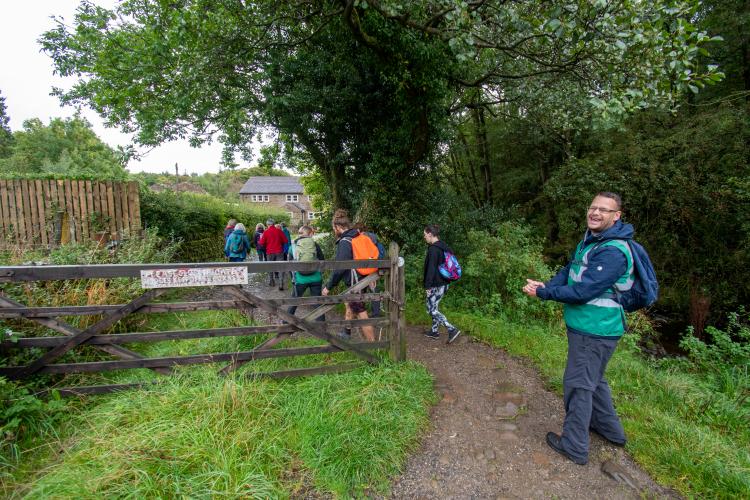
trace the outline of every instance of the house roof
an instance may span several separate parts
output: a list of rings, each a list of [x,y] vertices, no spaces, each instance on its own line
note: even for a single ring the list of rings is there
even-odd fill
[[[298,176],[257,176],[249,178],[240,190],[240,194],[303,194],[304,191]]]

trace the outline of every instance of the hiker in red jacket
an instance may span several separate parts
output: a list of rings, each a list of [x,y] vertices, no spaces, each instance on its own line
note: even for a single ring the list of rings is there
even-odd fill
[[[259,241],[260,244],[265,248],[266,252],[267,261],[284,261],[283,246],[289,242],[283,231],[277,228],[273,219],[267,220],[267,228],[263,233]],[[284,290],[284,278],[285,272],[272,272],[269,273],[269,286],[275,286],[275,274],[278,279],[279,285],[279,290]]]

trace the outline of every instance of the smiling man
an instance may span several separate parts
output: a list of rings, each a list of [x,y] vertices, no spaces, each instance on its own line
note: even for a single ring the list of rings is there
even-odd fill
[[[577,464],[584,465],[588,462],[589,432],[595,432],[614,445],[624,446],[626,440],[623,429],[612,402],[610,389],[604,376],[607,364],[625,330],[625,314],[617,299],[617,293],[632,288],[634,276],[632,255],[626,240],[632,239],[634,231],[632,225],[621,223],[622,203],[619,195],[609,192],[599,192],[587,210],[587,230],[573,253],[571,261],[554,277],[546,283],[529,279],[523,290],[528,296],[563,302],[568,342],[567,363],[563,381],[565,412],[562,435],[549,432],[545,438],[549,446]]]

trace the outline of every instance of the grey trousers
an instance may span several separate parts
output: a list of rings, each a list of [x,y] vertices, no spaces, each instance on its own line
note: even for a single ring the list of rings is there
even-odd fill
[[[616,347],[619,338],[602,338],[579,334],[567,330],[568,344],[567,363],[563,379],[565,414],[561,443],[564,449],[572,455],[578,458],[588,459],[590,429],[594,429],[600,434],[611,441],[625,442],[624,431],[611,399],[611,392],[604,375],[608,363]]]

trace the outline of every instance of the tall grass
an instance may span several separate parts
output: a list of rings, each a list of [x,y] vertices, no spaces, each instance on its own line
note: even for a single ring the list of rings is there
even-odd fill
[[[26,484],[16,484],[11,496],[46,497],[200,497],[221,496],[254,498],[293,497],[310,488],[342,496],[361,495],[366,490],[387,492],[387,478],[396,472],[419,433],[427,424],[427,407],[433,397],[429,374],[420,366],[411,364],[357,369],[351,373],[280,382],[219,377],[209,368],[194,369],[165,380],[149,391],[129,392],[101,398],[101,403],[73,417],[75,433],[63,443],[67,450],[42,468]]]
[[[294,498],[314,492],[342,497],[361,496],[374,492],[387,493],[389,477],[396,473],[428,422],[428,408],[435,400],[430,374],[421,366],[412,363],[365,366],[344,374],[275,381],[244,377],[248,372],[320,364],[353,359],[350,354],[340,353],[285,360],[272,360],[242,368],[227,378],[216,375],[218,365],[180,368],[175,376],[164,378],[142,370],[69,378],[78,383],[159,380],[147,389],[73,401],[65,419],[54,427],[58,435],[47,433],[3,471],[1,494],[7,497],[191,497]],[[150,356],[238,351],[254,347],[263,337],[230,337],[224,338],[163,342],[130,346]],[[144,330],[211,328],[247,324],[247,318],[234,311],[208,311],[204,312],[151,315]],[[295,345],[319,342],[315,340],[290,340]]]
[[[634,339],[626,334],[608,366],[607,376],[628,437],[627,451],[660,483],[671,486],[687,496],[702,498],[750,498],[750,428],[748,420],[748,400],[730,389],[725,391],[702,375],[686,368],[685,364],[657,362],[643,358],[635,347]],[[470,314],[446,307],[444,311],[453,323],[472,335],[511,353],[531,360],[554,389],[560,394],[567,349],[564,325],[558,321],[545,322],[537,320],[517,322],[502,318]],[[427,317],[420,302],[410,301],[406,314],[410,322],[426,323]]]

